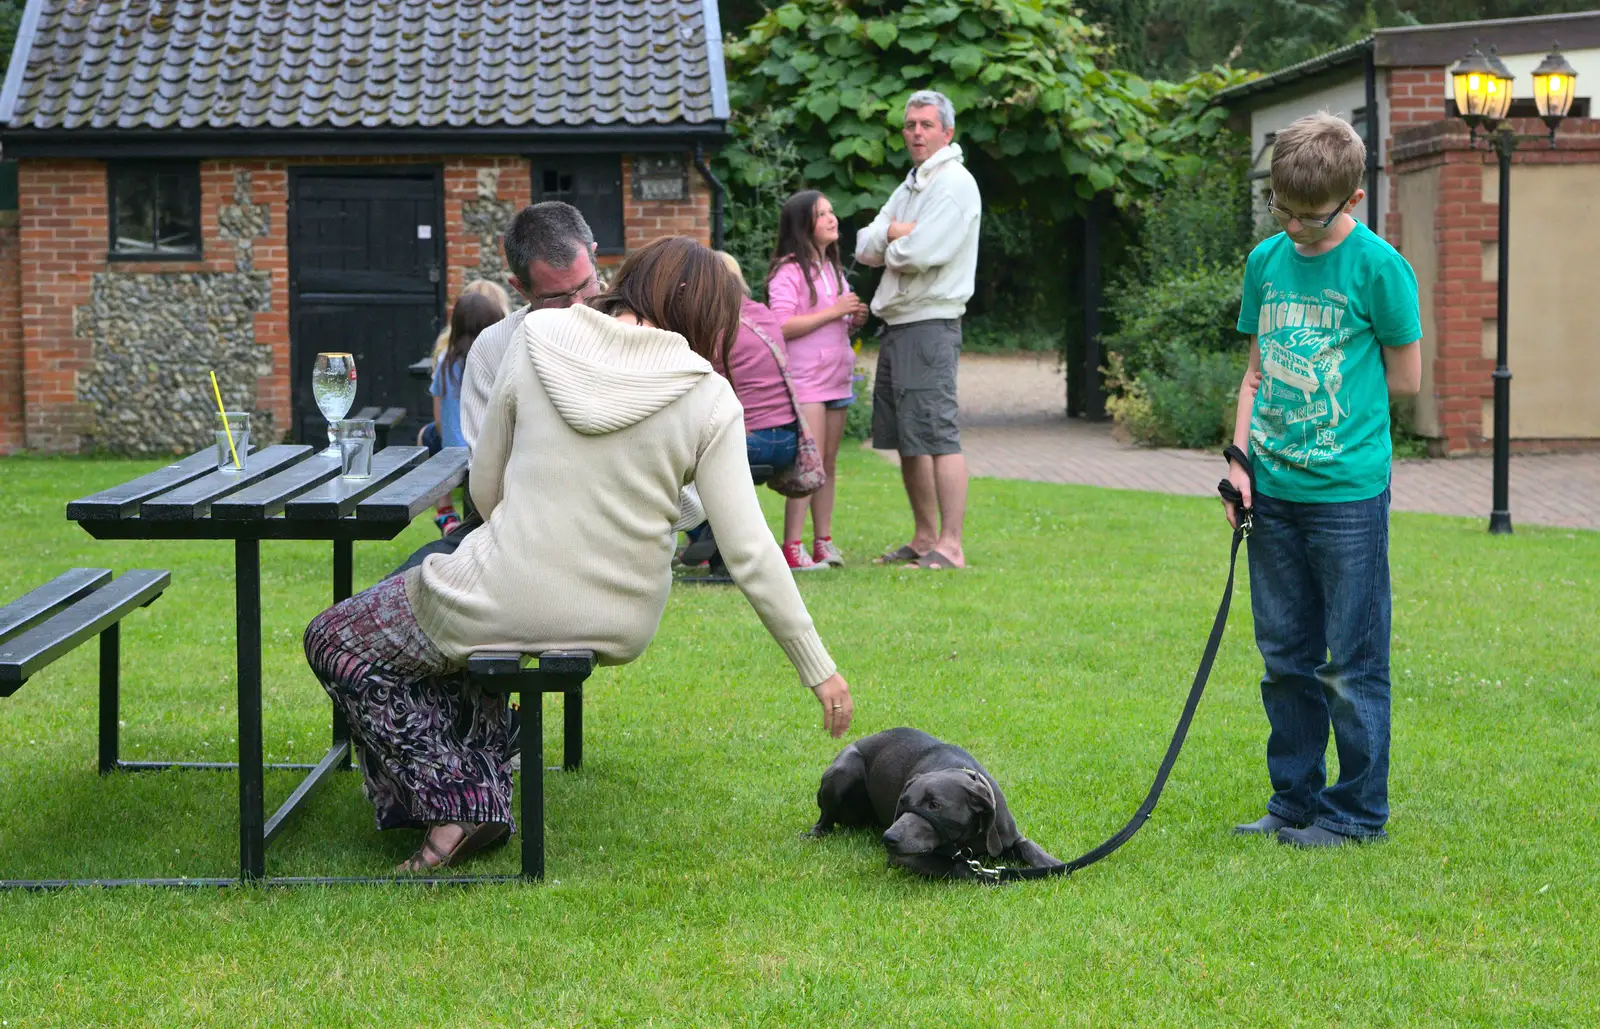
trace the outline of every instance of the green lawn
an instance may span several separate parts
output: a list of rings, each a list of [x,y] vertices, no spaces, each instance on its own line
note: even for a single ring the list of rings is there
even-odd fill
[[[0,1025],[143,1025],[1582,1026],[1596,1025],[1597,853],[1599,535],[1529,528],[1490,538],[1480,522],[1398,514],[1394,519],[1395,697],[1391,843],[1316,854],[1228,836],[1230,823],[1257,817],[1267,796],[1256,661],[1244,588],[1187,748],[1152,822],[1116,856],[1070,879],[997,888],[917,881],[888,868],[872,835],[806,840],[817,779],[839,745],[820,731],[818,710],[735,589],[677,589],[654,647],[635,665],[598,672],[588,692],[586,768],[547,779],[549,881],[529,887],[132,890],[0,895]],[[907,723],[968,746],[1002,783],[1023,831],[1063,858],[1097,844],[1137,807],[1171,732],[1223,583],[1227,536],[1214,500],[1022,483],[974,482],[966,573],[934,575],[870,567],[863,558],[901,539],[908,520],[895,469],[864,453],[842,461],[840,539],[852,567],[801,582],[807,600],[858,701],[852,737]],[[84,647],[0,703],[0,877],[230,875],[236,871],[235,782],[211,772],[95,776],[94,647]],[[225,543],[99,543],[63,519],[64,501],[128,478],[144,466],[111,460],[0,460],[8,535],[0,554],[0,604],[73,565],[171,568],[173,588],[123,628],[124,757],[226,759],[234,754],[231,548]],[[270,759],[305,759],[326,744],[328,705],[300,655],[300,631],[329,597],[328,545],[280,543],[263,546],[266,748]],[[415,847],[415,834],[377,834],[354,773],[333,779],[267,856],[272,874],[382,874]],[[368,585],[431,534],[424,518],[394,543],[357,545],[357,585]],[[290,773],[269,774],[269,811],[294,785]],[[475,865],[514,871],[515,846]],[[549,718],[551,755],[559,748],[559,718]]]

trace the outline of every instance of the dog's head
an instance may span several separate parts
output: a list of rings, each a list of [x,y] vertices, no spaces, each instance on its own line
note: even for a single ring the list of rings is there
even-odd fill
[[[925,874],[944,874],[955,855],[966,848],[998,856],[1004,847],[996,823],[996,802],[993,788],[982,774],[972,769],[956,768],[922,773],[908,781],[897,802],[895,821],[882,836],[891,863]]]

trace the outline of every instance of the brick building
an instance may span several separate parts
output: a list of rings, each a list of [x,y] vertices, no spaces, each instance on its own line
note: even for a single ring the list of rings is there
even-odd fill
[[[1255,156],[1251,174],[1264,196],[1274,134],[1296,118],[1324,109],[1348,119],[1368,143],[1367,197],[1355,214],[1404,253],[1417,272],[1423,328],[1423,388],[1414,408],[1417,429],[1440,455],[1488,450],[1493,433],[1492,380],[1498,324],[1498,167],[1480,139],[1475,149],[1451,97],[1448,70],[1477,43],[1495,46],[1514,77],[1512,123],[1521,134],[1544,134],[1533,104],[1531,72],[1557,40],[1577,74],[1577,96],[1552,150],[1542,141],[1525,141],[1515,153],[1512,183],[1508,296],[1508,345],[1513,375],[1510,436],[1517,450],[1600,446],[1600,347],[1595,346],[1587,303],[1588,277],[1600,263],[1600,124],[1590,118],[1590,98],[1600,86],[1600,10],[1582,13],[1377,30],[1372,37],[1227,91],[1218,98],[1235,112],[1237,127],[1251,135]]]
[[[335,23],[316,0],[29,0],[0,101],[0,145],[17,166],[17,213],[0,217],[0,451],[170,453],[193,449],[209,436],[214,410],[207,372],[215,368],[229,407],[255,411],[264,437],[318,439],[324,426],[310,395],[310,365],[318,350],[352,351],[361,377],[357,404],[401,405],[421,413],[427,397],[406,366],[427,353],[455,295],[472,279],[506,277],[499,237],[515,210],[535,200],[562,199],[579,206],[596,232],[603,275],[626,251],[662,234],[713,235],[714,181],[703,159],[722,139],[728,114],[716,6],[711,0],[348,0]]]

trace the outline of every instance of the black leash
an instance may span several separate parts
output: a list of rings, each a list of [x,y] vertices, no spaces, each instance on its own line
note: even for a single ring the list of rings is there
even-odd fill
[[[1205,649],[1181,715],[1155,779],[1144,801],[1131,819],[1116,833],[1098,846],[1069,862],[1042,868],[987,868],[971,854],[960,854],[975,876],[985,881],[997,883],[1069,875],[1110,855],[1135,835],[1152,814],[1182,748],[1205,687],[1225,629],[1234,588],[1237,554],[1241,543],[1251,532],[1254,512],[1242,504],[1242,495],[1229,479],[1219,481],[1218,490],[1225,501],[1235,505],[1239,523],[1232,536],[1227,582]],[[1228,446],[1223,455],[1242,466],[1250,479],[1252,495],[1254,491],[1253,469],[1247,455],[1236,446]]]

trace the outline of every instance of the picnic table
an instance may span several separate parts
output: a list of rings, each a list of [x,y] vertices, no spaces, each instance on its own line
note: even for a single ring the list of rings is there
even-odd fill
[[[277,445],[248,453],[239,472],[218,471],[212,447],[126,483],[68,503],[66,515],[99,540],[234,540],[239,758],[237,762],[116,761],[116,767],[129,770],[188,768],[239,771],[240,881],[265,880],[265,851],[290,816],[333,769],[349,767],[351,745],[348,727],[335,707],[331,746],[315,764],[264,764],[262,736],[262,654],[260,545],[263,540],[331,540],[334,602],[353,595],[353,543],[358,540],[389,540],[403,532],[413,519],[462,482],[467,471],[467,450],[448,447],[430,459],[423,447],[390,447],[374,454],[370,479],[344,479],[337,456],[326,456],[305,445]],[[308,773],[271,818],[264,817],[264,768],[303,769]],[[148,884],[227,883],[233,880],[123,880]],[[332,882],[346,879],[282,878],[273,882]]]

